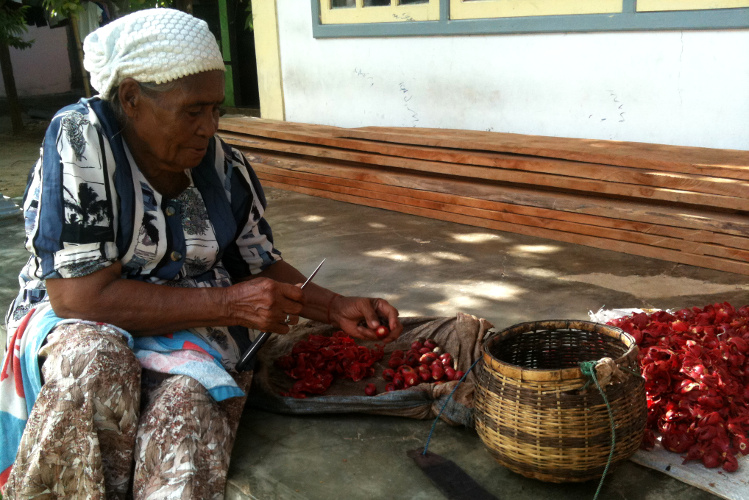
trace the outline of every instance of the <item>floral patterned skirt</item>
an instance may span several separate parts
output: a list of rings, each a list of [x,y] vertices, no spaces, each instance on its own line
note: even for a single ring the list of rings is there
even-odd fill
[[[237,396],[217,403],[198,382],[184,375],[170,376],[142,371],[139,363],[119,332],[106,325],[64,324],[51,331],[40,353],[44,383],[31,413],[4,494],[7,499],[52,498],[172,498],[223,499],[227,471],[236,432],[246,398]],[[252,378],[251,371],[233,375],[242,390],[247,392]]]

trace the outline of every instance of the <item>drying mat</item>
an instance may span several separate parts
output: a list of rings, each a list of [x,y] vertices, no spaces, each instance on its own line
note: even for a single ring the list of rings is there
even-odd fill
[[[405,329],[398,339],[385,345],[385,357],[375,364],[375,376],[358,382],[339,379],[322,395],[311,395],[304,399],[282,396],[283,392],[289,391],[294,381],[273,364],[275,359],[290,352],[295,342],[311,335],[332,335],[337,329],[331,326],[311,321],[297,325],[288,335],[272,335],[258,354],[252,388],[247,399],[250,406],[273,412],[289,414],[364,413],[397,416],[418,419],[431,419],[440,414],[440,418],[449,424],[473,427],[473,396],[475,385],[475,377],[473,373],[468,374],[464,383],[460,384],[454,394],[450,397],[459,381],[439,383],[422,383],[407,389],[390,392],[383,391],[386,383],[382,378],[382,373],[393,350],[408,350],[413,341],[431,338],[457,361],[460,370],[466,371],[481,355],[481,344],[492,325],[486,320],[458,312],[454,317],[412,317],[400,318]],[[374,382],[378,388],[378,394],[374,396],[364,396],[364,384]],[[371,347],[376,343],[357,340],[358,344]],[[446,405],[444,412],[439,411]]]
[[[660,471],[680,481],[728,500],[749,500],[749,456],[738,456],[739,469],[735,472],[729,473],[720,468],[710,469],[705,468],[701,462],[693,461],[682,465],[684,454],[677,454],[664,449],[658,443],[651,451],[639,450],[629,459],[634,463]],[[655,310],[634,309],[623,309],[601,310],[589,313],[591,321],[602,323],[621,317],[644,312],[650,314]]]

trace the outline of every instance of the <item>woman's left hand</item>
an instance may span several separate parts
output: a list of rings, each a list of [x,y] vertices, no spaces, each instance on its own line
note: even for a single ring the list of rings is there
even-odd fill
[[[331,322],[352,337],[361,339],[372,340],[378,339],[374,330],[383,323],[391,331],[385,339],[379,339],[387,343],[398,338],[403,330],[403,326],[398,317],[398,310],[384,299],[378,298],[354,297],[336,296],[331,304],[331,311],[330,316]],[[381,323],[380,318],[385,322]]]

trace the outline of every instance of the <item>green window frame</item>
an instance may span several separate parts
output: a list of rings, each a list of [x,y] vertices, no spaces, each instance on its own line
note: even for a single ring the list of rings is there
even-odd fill
[[[311,0],[314,38],[448,35],[577,32],[736,29],[749,28],[749,0]],[[342,7],[347,1],[350,6]]]

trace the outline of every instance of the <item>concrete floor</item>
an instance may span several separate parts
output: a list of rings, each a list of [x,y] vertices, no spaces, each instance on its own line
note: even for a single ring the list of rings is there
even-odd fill
[[[386,297],[400,309],[402,315],[453,316],[458,310],[484,317],[500,329],[522,321],[567,318],[588,319],[588,313],[602,308],[678,308],[727,301],[736,306],[749,304],[747,277],[530,237],[482,229],[332,201],[268,188],[268,214],[278,246],[286,258],[307,275],[324,256],[328,259],[315,281],[340,293]],[[433,422],[364,415],[284,416],[246,408],[232,459],[227,490],[228,499],[443,499],[442,495],[405,454],[408,450],[423,448]],[[524,478],[501,467],[491,458],[473,430],[438,424],[428,449],[454,461],[499,499],[593,499],[598,482],[579,484],[550,484]],[[717,497],[627,461],[608,475],[599,499],[693,500]],[[15,219],[0,224],[0,303],[7,304],[16,295],[17,273],[25,259],[21,222]]]
[[[500,329],[522,321],[567,318],[588,319],[589,310],[632,307],[677,308],[727,301],[737,306],[749,303],[747,277],[519,235],[493,231],[327,200],[268,188],[268,214],[278,246],[286,258],[307,275],[324,256],[327,260],[315,282],[344,294],[384,296],[398,307],[403,315],[453,316],[458,310],[486,318]],[[423,448],[433,422],[362,415],[293,417],[276,415],[248,408],[243,418],[231,468],[227,498],[352,499],[428,499],[444,497],[405,454],[409,449]],[[598,482],[558,485],[527,479],[506,470],[493,461],[473,430],[452,427],[439,423],[428,449],[456,462],[490,492],[503,499],[568,499],[593,498]],[[599,499],[699,499],[715,497],[656,472],[628,462],[608,475]]]

